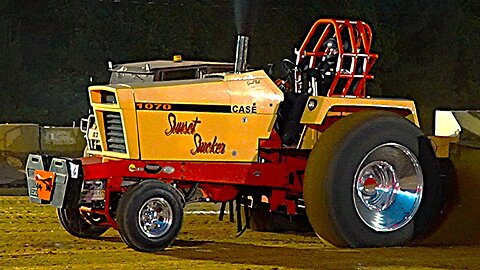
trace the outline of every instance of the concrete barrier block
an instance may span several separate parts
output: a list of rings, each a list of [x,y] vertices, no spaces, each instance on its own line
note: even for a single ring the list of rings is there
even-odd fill
[[[35,124],[0,124],[0,152],[5,152],[26,153],[37,152],[40,150],[39,133],[39,125]]]
[[[83,134],[78,127],[45,127],[40,127],[40,147],[42,152],[47,153],[61,155],[61,156],[78,157],[82,156],[86,143]]]

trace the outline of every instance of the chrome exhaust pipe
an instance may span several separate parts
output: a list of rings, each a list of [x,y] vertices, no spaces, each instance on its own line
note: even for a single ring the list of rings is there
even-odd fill
[[[235,62],[234,71],[236,74],[241,73],[246,71],[248,47],[249,37],[245,35],[238,35],[237,38],[236,55]]]

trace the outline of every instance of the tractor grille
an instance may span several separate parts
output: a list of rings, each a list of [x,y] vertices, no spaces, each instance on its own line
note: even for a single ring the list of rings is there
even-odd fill
[[[126,153],[126,146],[121,116],[120,113],[112,112],[104,112],[104,120],[105,126],[106,140],[107,150],[110,151],[122,153]]]

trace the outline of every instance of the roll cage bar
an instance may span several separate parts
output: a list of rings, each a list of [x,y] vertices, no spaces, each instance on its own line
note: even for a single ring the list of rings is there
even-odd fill
[[[378,58],[378,54],[371,53],[370,48],[372,40],[372,32],[370,26],[364,22],[360,21],[341,20],[333,19],[319,19],[313,25],[299,49],[295,51],[296,55],[296,70],[294,71],[295,85],[295,92],[301,92],[301,83],[308,83],[312,95],[341,96],[347,96],[366,97],[366,81],[374,78],[369,73],[373,65]],[[329,80],[329,84],[321,94],[319,87],[320,77],[310,76],[306,82],[302,80],[302,70],[313,70],[317,69],[321,62],[325,60],[327,53],[325,46],[325,42],[333,38],[336,40],[338,49],[332,74]]]

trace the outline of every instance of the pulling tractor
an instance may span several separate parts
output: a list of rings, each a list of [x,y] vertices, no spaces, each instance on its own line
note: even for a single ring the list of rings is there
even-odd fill
[[[366,82],[374,77],[369,73],[378,56],[370,51],[372,40],[372,29],[362,21],[322,19],[315,22],[296,54],[295,61],[284,60],[282,65],[288,73],[287,79],[273,81],[265,71],[246,69],[248,36],[238,35],[235,71],[209,74],[201,78],[183,80],[138,82],[90,86],[88,90],[99,140],[95,155],[81,158],[63,158],[31,154],[28,159],[26,171],[30,201],[56,207],[60,222],[66,231],[77,237],[97,238],[110,228],[117,229],[125,243],[135,250],[150,252],[162,250],[171,245],[181,230],[184,207],[199,189],[210,202],[221,203],[221,218],[229,202],[231,218],[236,214],[239,231],[249,224],[249,218],[258,206],[267,204],[269,212],[278,212],[294,216],[306,215],[315,233],[325,242],[339,247],[370,247],[406,245],[417,242],[429,235],[438,221],[443,206],[441,194],[441,174],[432,140],[421,132],[414,101],[400,99],[373,98],[366,95]]]

